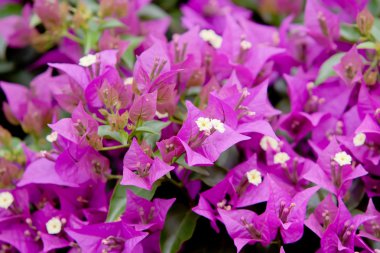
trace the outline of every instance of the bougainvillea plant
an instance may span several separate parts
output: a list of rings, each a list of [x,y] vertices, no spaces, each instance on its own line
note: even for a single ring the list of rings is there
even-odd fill
[[[378,0],[191,0],[187,1],[113,0],[36,0],[32,1],[2,0],[0,4],[0,80],[2,105],[0,135],[0,253],[76,252],[124,253],[227,252],[259,252],[380,253],[380,248],[380,9]]]

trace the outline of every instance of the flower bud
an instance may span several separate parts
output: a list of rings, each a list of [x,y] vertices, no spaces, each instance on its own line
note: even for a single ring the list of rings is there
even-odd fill
[[[359,30],[361,34],[366,35],[368,35],[374,23],[374,18],[367,8],[366,8],[359,12],[356,18],[356,22]]]
[[[378,71],[377,71],[374,69],[369,68],[369,69],[365,71],[364,75],[364,79],[365,83],[369,86],[373,86],[376,82],[377,81]]]

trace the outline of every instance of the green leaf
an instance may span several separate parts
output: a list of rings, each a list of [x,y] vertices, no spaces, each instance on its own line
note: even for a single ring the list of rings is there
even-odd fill
[[[0,74],[12,71],[13,70],[15,66],[13,62],[0,62]]]
[[[138,12],[140,18],[148,20],[151,19],[159,19],[164,18],[168,16],[168,14],[159,7],[157,5],[151,4],[149,4],[145,6]]]
[[[117,220],[120,216],[125,210],[126,206],[126,186],[120,185],[120,181],[118,181],[118,182],[114,189],[111,199],[108,213],[106,221],[109,222]]]
[[[376,40],[376,41],[380,42],[380,20],[379,18],[375,18],[374,23],[371,30],[371,33]]]
[[[157,189],[161,184],[161,181],[157,181],[152,185],[152,189],[150,190],[143,189],[135,186],[126,186],[126,188],[131,190],[137,195],[148,200],[151,200],[153,197]]]
[[[5,4],[7,5],[3,5],[1,9],[0,7],[0,18],[1,18],[12,15],[21,15],[22,10],[22,6],[18,4]]]
[[[154,120],[150,121],[147,121],[142,124],[143,125],[139,127],[134,131],[139,132],[143,132],[143,139],[152,147],[154,147],[156,143],[161,137],[161,131],[171,123],[172,122],[165,122]]]
[[[7,45],[5,41],[1,36],[0,38],[0,60],[4,60],[6,55],[6,51]]]
[[[121,38],[124,40],[130,41],[127,49],[123,55],[122,58],[123,62],[126,64],[129,69],[132,69],[135,61],[135,55],[134,51],[140,44],[143,40],[145,38],[141,37],[126,36]]]
[[[181,246],[185,241],[189,240],[192,236],[196,226],[197,220],[200,217],[190,210],[179,204],[175,204],[169,211],[167,215],[164,228],[161,233],[160,243],[161,253],[174,253],[179,252]]]
[[[147,121],[142,124],[143,125],[139,127],[135,130],[138,132],[142,132],[159,135],[163,129],[169,125],[171,123],[169,122],[165,122],[154,120],[150,121]]]
[[[224,179],[227,173],[223,170],[221,168],[215,167],[209,167],[208,173],[210,174],[206,176],[201,174],[192,174],[190,178],[194,180],[198,179],[202,180],[205,184],[211,187],[215,186],[217,184]]]
[[[334,66],[338,64],[345,53],[340,52],[342,53],[338,53],[332,56],[324,62],[320,69],[318,76],[315,82],[316,85],[318,85],[322,83],[328,78],[332,76],[336,75],[335,71],[333,68]]]
[[[341,38],[347,41],[352,42],[356,42],[360,40],[361,36],[360,32],[356,26],[357,25],[353,25],[343,24],[340,27],[340,34]]]
[[[110,19],[108,19],[101,23],[99,27],[102,30],[114,28],[120,27],[124,27],[125,25],[125,24],[116,19],[112,18]]]
[[[376,44],[374,42],[368,41],[366,42],[364,42],[357,45],[357,48],[360,49],[376,49]]]
[[[116,132],[117,131],[112,131],[111,126],[107,125],[103,125],[98,127],[98,134],[101,138],[102,137],[113,139],[118,141],[122,144],[127,144],[128,140],[128,133],[124,131]]]
[[[134,186],[129,186],[121,185],[119,180],[116,185],[113,192],[110,203],[110,205],[106,221],[111,222],[117,220],[120,216],[125,210],[127,202],[126,197],[126,191],[127,189],[132,190],[135,194],[148,200],[152,199],[158,187],[161,183],[162,182],[158,181],[152,186],[152,190],[147,190]]]
[[[346,205],[349,210],[352,210],[356,208],[361,202],[365,194],[365,190],[364,183],[360,180],[354,180],[348,193],[349,195],[349,197],[347,201],[346,200]]]
[[[88,24],[88,30],[85,31],[84,42],[84,53],[87,54],[89,53],[91,49],[96,49],[97,47],[98,42],[100,38],[101,33],[100,33],[98,24],[93,20],[90,20]]]
[[[193,166],[189,166],[186,162],[184,158],[184,155],[181,155],[176,161],[176,163],[182,166],[187,169],[197,173],[204,176],[209,176],[210,174],[207,169],[208,168]]]

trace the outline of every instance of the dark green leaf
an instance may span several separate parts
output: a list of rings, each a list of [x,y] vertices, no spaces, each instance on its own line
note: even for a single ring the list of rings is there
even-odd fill
[[[125,210],[126,206],[126,186],[120,185],[120,184],[119,180],[118,182],[114,189],[111,199],[107,217],[106,221],[109,222],[117,220],[120,216]]]
[[[157,181],[153,184],[152,189],[153,190],[147,190],[134,186],[126,186],[126,188],[131,190],[137,195],[148,200],[151,200],[153,197],[158,187],[160,186],[161,182],[162,181]]]
[[[186,162],[184,158],[184,155],[183,155],[177,159],[176,162],[178,164],[189,170],[190,170],[204,176],[209,176],[210,174],[207,169],[208,168],[193,166],[189,166]]]
[[[3,5],[0,9],[0,18],[1,18],[12,15],[20,15],[22,10],[22,6],[18,4],[5,4],[7,5]]]
[[[15,66],[13,62],[0,62],[0,74],[12,71],[13,70]]]
[[[349,196],[348,201],[347,199],[346,205],[349,210],[353,210],[354,209],[359,205],[365,194],[365,188],[363,182],[360,180],[354,180],[351,187],[349,193],[348,191]]]
[[[189,240],[192,236],[199,216],[187,209],[183,206],[179,204],[175,204],[169,211],[166,219],[164,228],[161,234],[160,242],[161,252],[164,253],[176,253],[180,251],[181,246],[185,241]]]
[[[318,85],[322,83],[328,78],[332,76],[336,75],[335,70],[332,68],[339,63],[341,59],[344,55],[344,53],[337,53],[325,61],[321,67],[317,78],[315,84]]]
[[[7,45],[5,41],[1,36],[0,38],[0,60],[4,60],[6,55],[6,51]]]
[[[152,186],[152,190],[148,190],[142,189],[138,187],[121,185],[119,180],[116,185],[114,189],[114,191],[111,198],[110,205],[106,221],[109,222],[117,220],[120,216],[125,210],[127,202],[126,197],[126,190],[128,189],[134,192],[135,194],[148,200],[152,199],[158,186],[160,185],[160,181],[158,181]]]

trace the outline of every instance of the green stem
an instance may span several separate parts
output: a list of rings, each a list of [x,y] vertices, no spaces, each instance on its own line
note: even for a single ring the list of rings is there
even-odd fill
[[[99,118],[94,114],[92,114],[92,117],[97,121],[100,123],[105,124],[106,126],[107,122],[107,121],[104,120]]]
[[[98,149],[98,151],[105,151],[114,150],[118,149],[125,148],[129,147],[129,144],[124,144],[126,145],[119,145],[115,146],[105,147]]]
[[[175,185],[180,188],[183,188],[183,184],[174,180],[171,178],[167,176],[168,181],[169,181]]]
[[[110,174],[106,174],[106,178],[111,180],[114,179],[118,180],[122,178],[122,175],[116,175]]]
[[[184,123],[178,119],[174,118],[176,117],[171,116],[170,119],[171,122],[176,123],[181,125],[182,124]]]
[[[64,34],[64,36],[80,44],[83,44],[82,40],[78,37],[72,34],[67,32],[67,33]]]

